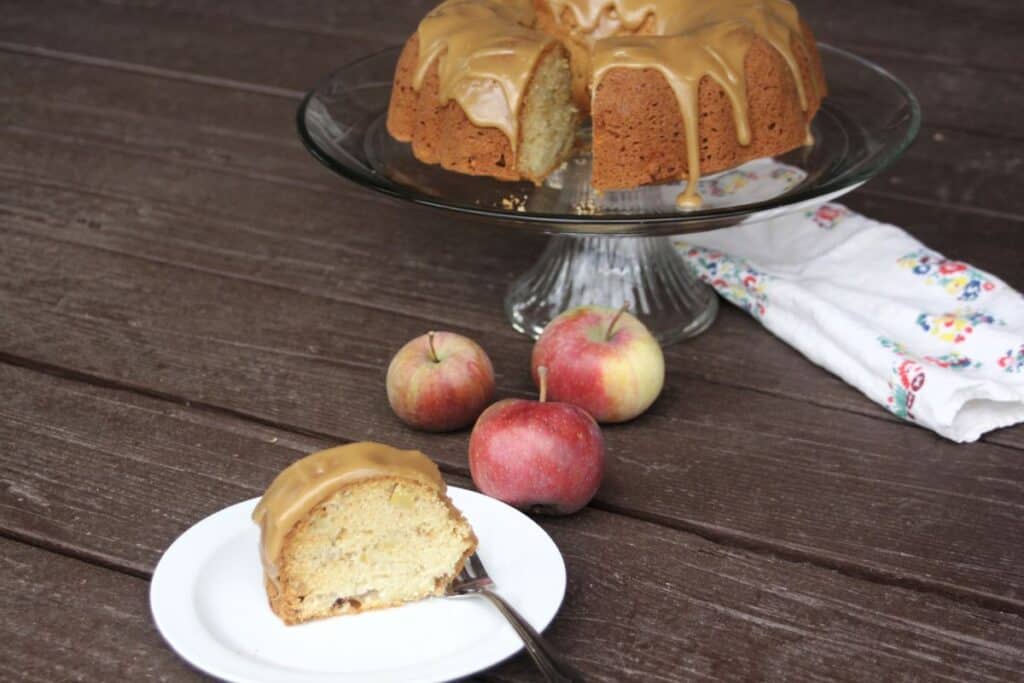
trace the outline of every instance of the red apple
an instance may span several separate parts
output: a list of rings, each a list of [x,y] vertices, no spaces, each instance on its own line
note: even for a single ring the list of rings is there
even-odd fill
[[[478,419],[470,437],[469,462],[473,482],[483,493],[530,512],[553,514],[571,514],[586,506],[598,489],[604,472],[605,450],[603,437],[598,425],[590,415],[574,405],[546,401],[546,369],[541,368],[540,401],[509,399],[492,404]]]
[[[495,387],[493,367],[487,355],[479,345],[464,336],[447,332],[429,332],[408,342],[393,357],[387,371],[386,386],[389,403],[398,417],[410,426],[427,431],[451,431],[467,426],[475,420],[492,399]]]
[[[548,392],[552,400],[571,403],[585,409],[600,423],[623,422],[634,418],[646,411],[659,395],[664,385],[664,359],[660,345],[643,324],[623,308],[617,310],[595,306],[584,306],[561,313],[547,325],[534,347],[531,364],[535,382],[539,381],[537,369],[543,365],[551,370]]]

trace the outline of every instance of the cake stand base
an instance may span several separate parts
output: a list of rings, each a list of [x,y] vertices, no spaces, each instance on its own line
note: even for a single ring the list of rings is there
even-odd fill
[[[709,328],[717,313],[718,299],[712,288],[699,281],[681,258],[668,237],[638,237],[575,235],[559,235],[552,237],[539,261],[511,285],[505,299],[506,313],[514,329],[536,339],[550,320],[565,310],[582,305],[598,305],[615,308],[628,304],[629,310],[643,322],[663,345],[697,335]]]

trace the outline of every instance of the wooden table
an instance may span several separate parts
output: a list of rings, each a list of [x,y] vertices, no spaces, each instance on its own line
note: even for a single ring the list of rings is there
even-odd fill
[[[227,505],[259,494],[277,471],[301,455],[327,445],[366,438],[420,448],[435,457],[452,483],[467,485],[466,433],[430,437],[409,432],[390,414],[383,391],[383,367],[400,343],[433,327],[472,335],[493,355],[502,397],[532,394],[527,369],[531,343],[508,328],[500,307],[505,285],[538,255],[544,239],[494,228],[485,222],[399,204],[336,179],[301,150],[292,123],[299,96],[335,66],[405,37],[434,0],[389,3],[364,0],[120,0],[9,0],[0,6],[0,597],[0,678],[7,680],[189,680],[203,677],[172,653],[153,628],[146,583],[164,548],[192,523]],[[595,681],[1024,679],[1024,427],[995,431],[973,446],[956,445],[898,420],[776,339],[737,309],[726,307],[702,337],[667,348],[668,387],[651,411],[634,423],[605,430],[611,459],[605,484],[591,507],[571,518],[539,520],[566,556],[569,592],[549,638]],[[1021,66],[1022,5],[1016,0],[866,1],[804,0],[800,5],[821,39],[874,59],[905,80],[922,100],[925,124],[918,141],[897,166],[845,200],[856,210],[905,226],[929,246],[993,272],[1024,289],[1024,70]],[[481,676],[487,680],[536,680],[522,654]]]

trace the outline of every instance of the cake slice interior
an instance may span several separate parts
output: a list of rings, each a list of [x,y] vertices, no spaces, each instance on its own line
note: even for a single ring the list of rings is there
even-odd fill
[[[520,121],[520,140],[517,160],[519,173],[538,184],[566,160],[572,151],[579,119],[579,113],[572,100],[572,73],[566,52],[562,48],[547,51],[538,63],[525,94]]]
[[[291,464],[275,478],[253,511],[253,519],[260,528],[260,555],[264,571],[264,583],[271,609],[286,623],[293,624],[325,617],[399,605],[433,595],[442,595],[475,550],[478,542],[468,522],[447,496],[445,484],[435,463],[420,451],[402,450],[381,443],[359,442],[316,452]]]
[[[319,618],[389,607],[443,593],[477,544],[469,526],[434,489],[409,479],[377,478],[345,486],[319,505],[288,534],[280,557],[280,591],[270,599],[286,623],[296,623]]]

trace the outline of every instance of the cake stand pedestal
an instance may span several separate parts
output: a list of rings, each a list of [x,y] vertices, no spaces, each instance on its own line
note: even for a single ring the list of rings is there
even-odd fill
[[[700,334],[711,325],[718,311],[718,298],[712,289],[698,280],[682,259],[668,237],[632,237],[572,234],[552,237],[538,262],[510,285],[505,300],[505,313],[515,329],[536,339],[551,319],[569,308],[591,304],[617,308],[625,304],[631,312],[642,320],[663,345]]]
[[[671,236],[759,222],[808,209],[854,189],[894,162],[913,140],[921,122],[917,102],[904,85],[881,68],[847,52],[821,44],[820,50],[830,91],[812,123],[814,144],[773,159],[762,159],[699,181],[704,204],[699,210],[680,211],[675,202],[680,187],[649,186],[633,190],[596,193],[590,186],[590,157],[584,137],[574,157],[540,187],[456,174],[415,160],[408,145],[390,138],[385,125],[399,47],[389,48],[342,67],[306,96],[296,114],[299,137],[313,156],[332,171],[366,187],[414,205],[485,217],[509,230],[544,232],[553,236],[539,261],[510,285],[505,301],[505,311],[514,329],[536,338],[551,319],[570,307],[587,304],[630,308],[665,345],[698,334],[710,326],[719,305],[713,290],[697,280],[673,246]]]

